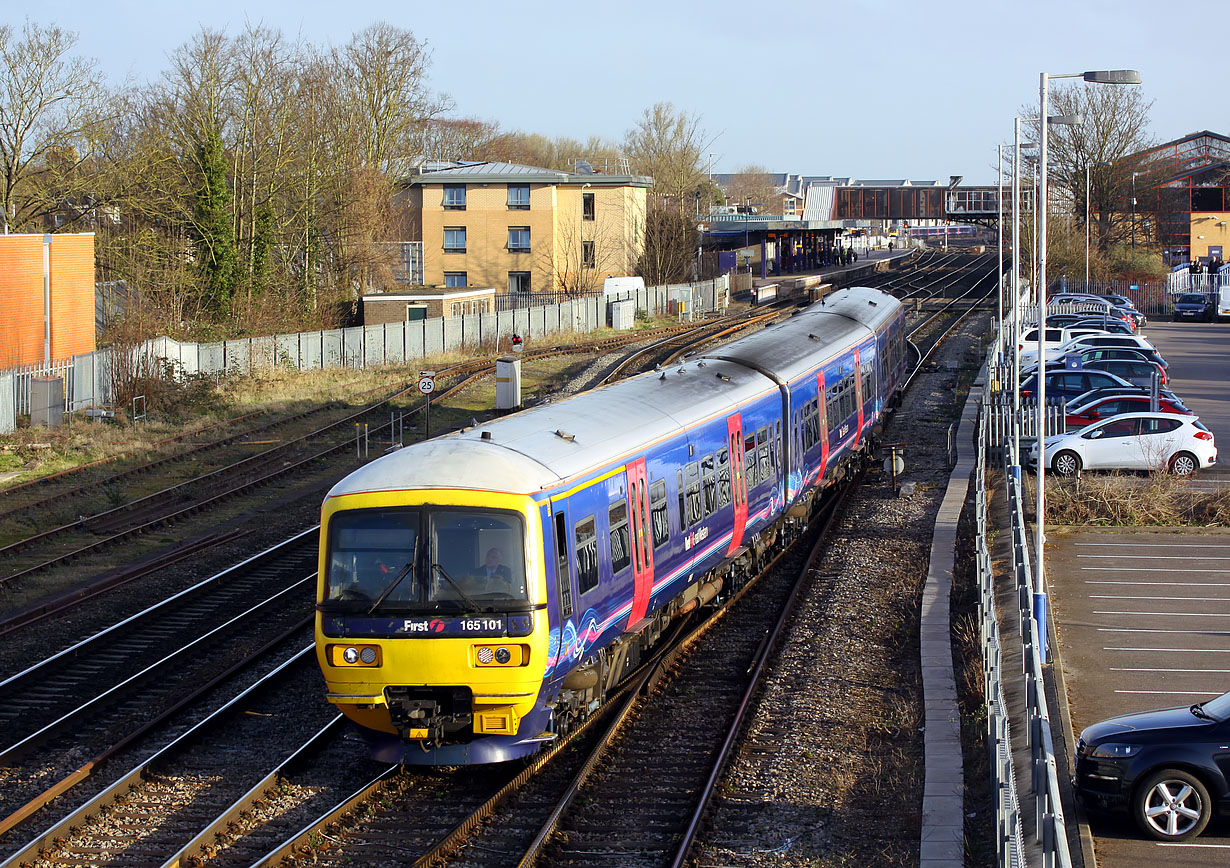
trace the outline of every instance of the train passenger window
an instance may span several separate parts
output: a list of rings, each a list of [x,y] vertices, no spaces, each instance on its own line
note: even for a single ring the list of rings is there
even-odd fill
[[[875,369],[873,363],[869,361],[862,364],[862,395],[864,403],[871,399],[874,395],[874,373]]]
[[[717,498],[714,456],[710,454],[703,457],[701,461],[702,486],[704,515],[707,517],[712,515],[717,510]]]
[[[596,526],[594,516],[590,515],[575,526],[575,542],[577,565],[578,592],[583,595],[597,587],[599,582],[598,555]]]
[[[729,505],[731,501],[731,481],[729,455],[727,448],[723,448],[716,454],[717,474],[717,495],[719,508]]]
[[[609,532],[612,568],[612,575],[619,573],[630,564],[630,541],[627,505],[626,501],[622,499],[610,506],[608,514],[609,522]]]
[[[757,467],[756,450],[756,436],[754,431],[745,435],[744,448],[744,465],[747,490],[751,492],[759,483]]]
[[[685,486],[683,469],[678,469],[677,474],[678,512],[680,519],[680,529],[686,529],[688,525],[685,497]]]
[[[762,482],[772,479],[773,475],[769,450],[769,434],[767,426],[758,429],[756,436],[758,460],[758,479]]]
[[[667,507],[667,495],[666,484],[664,480],[659,479],[652,482],[649,489],[652,524],[652,531],[653,545],[655,549],[666,543],[669,538],[669,523]]]
[[[571,616],[573,611],[572,604],[571,585],[568,566],[568,547],[566,517],[565,512],[561,510],[555,514],[555,539],[557,558],[556,574],[560,614],[561,618],[567,618]]]
[[[645,531],[647,524],[644,484],[643,480],[633,481],[630,487],[630,497],[632,524],[632,548],[634,564],[634,570],[639,573],[644,569],[647,562]]]
[[[693,526],[699,523],[703,517],[700,481],[700,470],[697,462],[690,462],[684,469],[686,485],[687,526]]]
[[[774,426],[774,435],[770,442],[770,454],[772,466],[776,475],[780,469],[778,457],[779,451],[778,447],[781,440],[781,423],[779,419]]]

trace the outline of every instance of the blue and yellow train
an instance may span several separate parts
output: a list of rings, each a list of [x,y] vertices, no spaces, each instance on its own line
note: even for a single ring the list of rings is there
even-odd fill
[[[713,599],[724,587],[743,581],[763,554],[804,526],[816,494],[864,453],[906,378],[905,327],[901,303],[877,289],[851,288],[829,295],[782,322],[679,364],[396,451],[347,476],[329,492],[323,507],[315,642],[330,701],[361,727],[378,759],[416,764],[489,763],[529,755],[593,712],[673,618]]]

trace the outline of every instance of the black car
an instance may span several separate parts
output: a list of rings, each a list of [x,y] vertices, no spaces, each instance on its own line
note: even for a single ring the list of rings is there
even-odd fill
[[[1171,842],[1185,841],[1200,834],[1215,814],[1230,816],[1230,692],[1206,702],[1114,717],[1086,728],[1078,739],[1074,783],[1078,798],[1091,809],[1128,810],[1140,829],[1156,840]]]
[[[1212,298],[1201,293],[1184,293],[1177,298],[1174,308],[1174,322],[1187,319],[1195,320],[1212,321],[1215,315],[1215,310]]]

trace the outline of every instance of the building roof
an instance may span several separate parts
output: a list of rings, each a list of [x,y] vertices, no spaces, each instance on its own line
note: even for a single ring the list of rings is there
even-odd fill
[[[557,185],[624,186],[653,187],[654,180],[646,176],[597,172],[570,172],[496,161],[425,161],[418,168],[416,173],[402,181],[405,186],[442,183],[533,183]]]

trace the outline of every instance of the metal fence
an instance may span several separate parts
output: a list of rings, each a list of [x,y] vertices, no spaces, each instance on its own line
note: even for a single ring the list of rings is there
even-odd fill
[[[452,351],[510,349],[509,340],[515,333],[528,342],[563,332],[590,332],[608,324],[608,302],[634,297],[638,308],[656,316],[685,309],[690,313],[714,312],[725,306],[729,293],[729,276],[714,279],[691,284],[657,286],[617,295],[588,297],[534,307],[468,315],[206,343],[180,342],[163,336],[146,342],[134,351],[144,364],[168,364],[178,376],[211,376],[267,370],[280,365],[306,370],[340,366],[361,368],[403,363]],[[3,394],[12,396],[11,407],[0,399],[0,432],[13,430],[18,415],[29,413],[30,383],[35,376],[53,376],[65,379],[65,411],[70,412],[111,403],[111,372],[115,351],[105,349],[53,362],[51,366],[35,365],[9,371],[13,383]]]
[[[1001,446],[1011,524],[1011,580],[1015,586],[1022,643],[1026,733],[1031,759],[1030,787],[1033,799],[1035,837],[1041,848],[1043,865],[1067,868],[1072,864],[1060,794],[1060,782],[1047,705],[1042,654],[1046,646],[1046,617],[1040,625],[1035,616],[1036,590],[1031,570],[1020,476],[1020,459],[1012,449],[1013,437],[1007,436]],[[1011,759],[1004,760],[1003,750],[1011,751],[1011,728],[1006,720],[995,719],[1002,709],[1002,684],[1006,674],[1002,672],[996,617],[983,614],[984,660],[995,667],[994,680],[988,675],[988,724],[994,777],[998,792],[997,825],[999,829],[1000,866],[1025,865],[1021,842],[1019,809],[1014,809],[1015,795],[1003,793],[1004,776],[1010,774]],[[1004,403],[995,376],[986,376],[981,419],[978,474],[981,486],[995,423],[995,407]],[[981,511],[977,545],[979,562],[980,606],[994,605],[994,581],[986,538],[987,528],[985,513]],[[993,372],[999,346],[993,345],[988,354],[988,372]]]
[[[1010,716],[1004,694],[1004,677],[1001,644],[995,597],[995,579],[988,542],[986,471],[988,444],[989,418],[985,412],[981,417],[975,488],[976,534],[975,554],[979,593],[979,619],[987,713],[987,733],[990,757],[991,781],[996,803],[996,839],[997,864],[1006,868],[1023,868],[1025,864],[1021,816],[1015,781],[1011,741],[1012,731]]]

